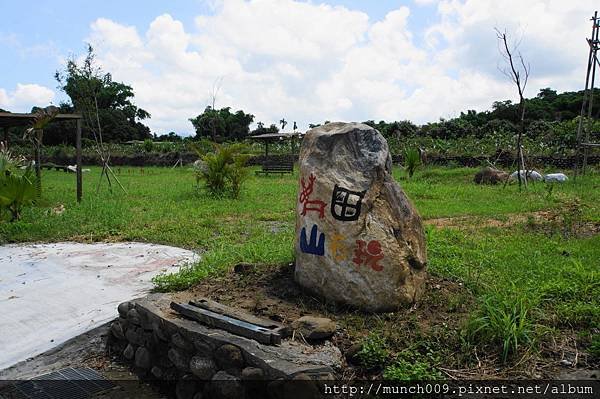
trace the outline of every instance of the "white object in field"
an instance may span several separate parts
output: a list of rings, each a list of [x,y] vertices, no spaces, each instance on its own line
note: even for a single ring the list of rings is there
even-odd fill
[[[544,176],[544,180],[547,182],[563,182],[568,180],[568,178],[565,174],[561,173],[551,173],[553,174],[548,174]]]
[[[75,165],[68,165],[67,168],[70,172],[76,173],[77,169],[77,166]],[[87,169],[82,169],[82,173],[84,172],[88,172],[91,170],[86,168]]]
[[[108,322],[118,316],[117,307],[120,303],[144,296],[152,287],[151,278],[162,272],[172,273],[179,270],[178,265],[187,262],[194,262],[197,258],[194,252],[174,247],[142,243],[104,243],[86,244],[67,242],[68,243],[15,245],[0,246],[0,349],[0,370],[56,347],[68,340]]]
[[[518,178],[518,174],[520,174],[521,178],[522,179],[526,179],[535,181],[539,181],[543,180],[543,176],[538,172],[534,170],[520,170],[514,172],[510,175],[510,179],[513,180],[517,180]]]

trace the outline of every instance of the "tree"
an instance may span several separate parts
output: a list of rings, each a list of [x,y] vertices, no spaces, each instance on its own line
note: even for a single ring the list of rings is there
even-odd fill
[[[516,85],[519,96],[519,129],[517,137],[517,157],[519,168],[518,177],[519,189],[521,189],[521,171],[525,171],[522,147],[522,141],[525,129],[525,104],[524,91],[528,81],[530,70],[529,64],[526,64],[521,53],[517,51],[518,44],[514,45],[512,51],[509,47],[506,32],[501,32],[496,28],[497,37],[501,44],[500,51],[506,62],[510,68],[502,69],[502,72]],[[527,178],[525,178],[525,186],[527,186]]]
[[[158,141],[177,142],[179,142],[183,140],[182,136],[177,135],[174,131],[172,131],[167,134],[163,134],[154,138]]]
[[[250,134],[252,136],[263,134],[275,134],[279,132],[279,128],[274,124],[271,124],[268,128],[264,127],[264,123],[260,122],[258,123],[257,124],[257,128],[251,131]]]
[[[57,71],[55,76],[60,88],[69,96],[76,111],[82,114],[85,128],[91,133],[96,144],[96,150],[102,161],[101,180],[105,175],[109,186],[112,190],[112,185],[109,171],[122,189],[125,190],[109,165],[110,154],[105,146],[106,133],[111,132],[114,138],[128,139],[127,129],[128,125],[135,130],[142,128],[142,137],[136,135],[133,138],[151,138],[150,131],[136,121],[150,117],[148,112],[135,106],[130,100],[134,95],[132,88],[122,83],[114,82],[110,73],[104,73],[97,64],[92,46],[88,44],[87,54],[81,66],[75,58],[68,60],[65,70],[61,72]],[[100,185],[100,180],[97,188],[98,192]]]
[[[88,44],[86,59],[80,65],[75,58],[68,60],[65,70],[55,72],[55,78],[59,85],[59,89],[65,92],[71,100],[71,104],[61,104],[61,112],[70,112],[74,110],[83,114],[84,118],[83,138],[95,138],[100,142],[121,142],[131,140],[143,140],[151,137],[150,129],[140,122],[151,117],[146,110],[139,108],[133,103],[134,93],[132,87],[123,83],[113,81],[111,73],[105,73],[97,65],[93,48]]]
[[[245,139],[250,133],[250,125],[254,119],[254,115],[245,113],[241,109],[232,114],[230,107],[226,107],[219,110],[214,109],[210,106],[207,106],[202,114],[190,119],[190,121],[194,127],[196,132],[196,138],[209,138],[214,141],[237,140]]]

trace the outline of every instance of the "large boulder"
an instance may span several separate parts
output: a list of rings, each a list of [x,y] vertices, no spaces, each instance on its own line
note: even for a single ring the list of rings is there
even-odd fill
[[[494,168],[489,167],[485,167],[476,173],[474,177],[474,182],[477,184],[489,184],[494,185],[500,183],[504,183],[509,177],[508,173]]]
[[[386,140],[378,131],[364,124],[352,123],[330,123],[309,131],[304,138],[299,159],[300,179],[296,221],[296,258],[295,279],[303,287],[325,298],[370,311],[391,311],[417,300],[424,287],[427,260],[424,233],[420,217],[392,175],[392,163]]]

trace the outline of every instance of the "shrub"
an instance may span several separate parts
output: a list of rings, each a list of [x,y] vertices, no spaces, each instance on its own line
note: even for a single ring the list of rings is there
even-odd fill
[[[193,167],[195,173],[197,185],[202,180],[203,180],[209,193],[216,196],[222,196],[228,194],[234,198],[238,198],[240,194],[243,184],[249,176],[248,168],[245,165],[249,156],[243,153],[246,148],[241,144],[224,145],[214,144],[214,152],[202,155],[198,147],[193,147],[200,156],[200,160],[196,161]]]
[[[384,379],[394,381],[427,381],[443,379],[443,375],[434,367],[431,364],[431,360],[424,356],[417,353],[406,352],[401,353],[396,361],[385,369],[383,375]]]
[[[27,167],[22,173],[20,169],[26,160],[21,156],[14,156],[3,143],[0,143],[0,216],[8,212],[12,221],[20,219],[21,213],[23,207],[33,202],[38,196],[36,181],[33,175],[33,170],[31,166]]]
[[[143,147],[145,152],[149,153],[153,151],[154,149],[154,142],[150,139],[145,139],[143,143]]]
[[[404,152],[404,162],[405,168],[409,176],[412,177],[417,167],[421,164],[420,155],[418,150],[414,148],[406,148]]]

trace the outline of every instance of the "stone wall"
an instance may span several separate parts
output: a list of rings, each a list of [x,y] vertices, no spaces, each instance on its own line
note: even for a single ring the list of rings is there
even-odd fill
[[[112,325],[108,345],[109,353],[128,363],[141,378],[155,381],[175,392],[176,397],[193,399],[208,398],[273,398],[288,397],[286,391],[297,390],[299,383],[304,391],[319,392],[319,381],[334,379],[336,370],[342,367],[342,355],[336,347],[327,342],[317,346],[306,345],[296,341],[286,340],[279,346],[268,346],[218,329],[214,329],[184,318],[169,310],[170,299],[168,294],[154,294],[142,299],[118,305],[119,317]]]

